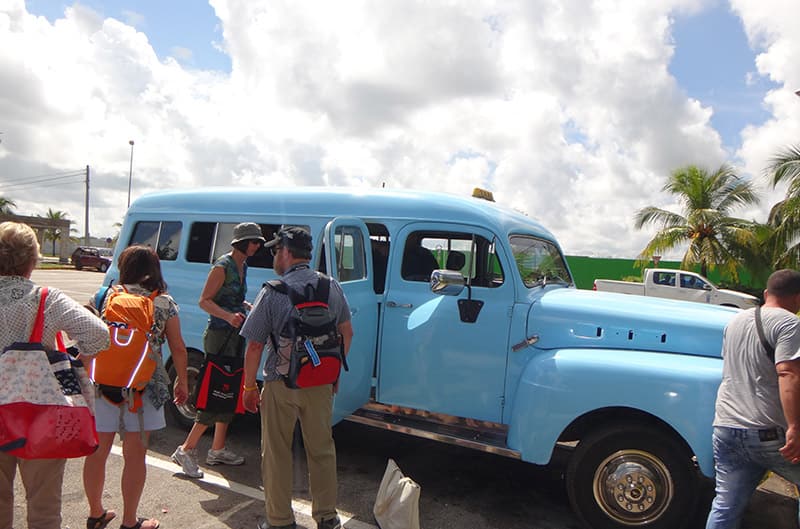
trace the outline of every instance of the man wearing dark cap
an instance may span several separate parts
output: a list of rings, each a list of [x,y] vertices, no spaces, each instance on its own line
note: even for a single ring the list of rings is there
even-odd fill
[[[331,431],[333,397],[336,389],[332,384],[291,390],[283,381],[288,369],[288,357],[274,350],[273,343],[278,344],[278,350],[283,352],[285,343],[280,335],[294,308],[287,295],[270,288],[263,288],[240,332],[248,341],[245,356],[244,390],[243,403],[246,410],[254,412],[261,407],[262,443],[262,477],[264,484],[267,520],[259,529],[294,529],[296,525],[291,505],[292,495],[292,442],[296,421],[300,420],[308,464],[312,502],[312,515],[319,529],[341,529],[341,523],[336,510],[337,481],[336,474],[336,453]],[[320,275],[309,267],[313,240],[308,230],[299,227],[283,227],[267,245],[274,256],[273,268],[288,289],[304,292],[307,285],[317,288]],[[353,335],[349,307],[339,284],[331,278],[328,304],[330,312],[335,316],[338,329],[343,338],[345,355],[348,351]],[[263,372],[264,385],[259,398],[256,376],[265,343],[270,345]]]
[[[766,471],[770,470],[796,484],[800,484],[800,365],[800,321],[796,315],[800,307],[800,272],[785,269],[774,272],[768,279],[764,306],[741,312],[730,320],[724,331],[722,350],[723,362],[722,382],[718,391],[714,422],[713,440],[716,480],[716,494],[706,525],[707,529],[736,529],[749,500]]]

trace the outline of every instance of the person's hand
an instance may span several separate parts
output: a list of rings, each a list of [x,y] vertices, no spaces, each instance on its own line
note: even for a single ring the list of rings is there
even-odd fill
[[[177,405],[181,405],[186,403],[188,399],[188,383],[184,380],[176,380],[173,390],[174,398],[174,403]]]
[[[244,392],[242,400],[244,409],[249,412],[254,413],[258,412],[258,408],[260,401],[260,393],[258,390],[254,390],[246,391],[243,389]]]
[[[238,313],[231,313],[227,321],[232,327],[237,329],[241,327],[245,320],[245,315],[237,312]]]
[[[243,305],[246,311],[248,311],[248,312],[252,310],[252,304],[246,301],[243,301]]]
[[[798,432],[794,427],[790,426],[786,432],[786,444],[778,450],[784,458],[791,463],[794,464],[800,463],[800,436],[798,436]]]

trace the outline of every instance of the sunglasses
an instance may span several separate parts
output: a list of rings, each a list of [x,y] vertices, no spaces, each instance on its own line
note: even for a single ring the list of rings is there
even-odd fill
[[[269,250],[272,256],[274,257],[279,253],[282,248],[282,246],[280,246],[276,245],[269,248]]]

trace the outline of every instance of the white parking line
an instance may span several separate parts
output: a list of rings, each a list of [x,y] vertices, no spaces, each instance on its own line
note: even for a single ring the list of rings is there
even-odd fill
[[[204,477],[198,480],[233,492],[263,502],[264,496],[264,491],[236,482],[232,482],[218,474],[204,470]],[[339,511],[339,515],[345,529],[379,529],[377,526],[354,519],[350,514]],[[149,466],[171,472],[175,472],[178,466],[172,462],[148,455],[145,462]],[[292,507],[295,512],[311,517],[311,503],[304,500],[292,500]],[[116,444],[112,446],[111,453],[122,457],[122,448]]]

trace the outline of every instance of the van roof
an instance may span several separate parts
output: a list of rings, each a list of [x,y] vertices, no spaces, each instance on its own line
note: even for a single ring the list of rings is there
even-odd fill
[[[333,187],[264,188],[260,187],[209,187],[189,190],[175,190],[158,192],[142,196],[131,205],[130,213],[150,210],[191,215],[213,213],[242,216],[267,214],[292,216],[303,215],[318,217],[355,216],[367,222],[380,219],[431,220],[447,222],[470,222],[485,226],[492,226],[505,233],[526,233],[554,241],[553,235],[538,222],[515,210],[481,199],[444,193],[414,190],[372,189]]]

